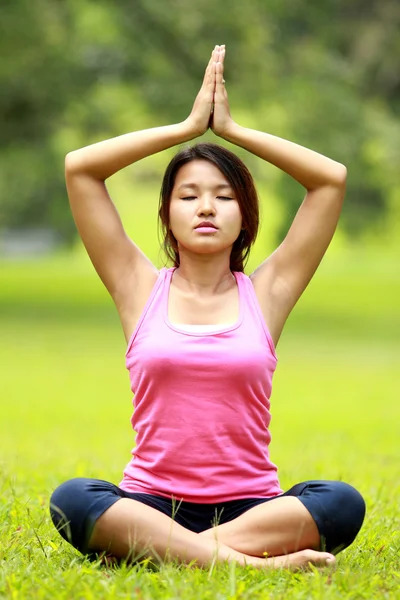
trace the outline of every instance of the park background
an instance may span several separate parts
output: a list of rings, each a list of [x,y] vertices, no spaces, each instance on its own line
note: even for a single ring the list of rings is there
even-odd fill
[[[400,6],[396,0],[243,1],[128,0],[64,0],[16,0],[2,4],[0,23],[0,285],[0,371],[1,393],[0,432],[0,595],[12,598],[335,598],[399,597],[400,514],[399,451],[400,279],[400,35]],[[112,570],[89,564],[57,536],[49,520],[47,505],[52,490],[65,479],[76,476],[91,476],[119,482],[134,440],[129,421],[132,410],[128,376],[124,366],[125,343],[115,310],[82,247],[70,214],[63,176],[65,154],[72,149],[127,132],[184,120],[189,113],[211,51],[216,43],[227,46],[225,77],[233,118],[241,124],[301,143],[348,166],[348,186],[344,210],[337,233],[315,277],[289,319],[278,348],[279,361],[272,400],[272,459],[279,464],[282,487],[311,478],[342,479],[358,487],[367,501],[367,518],[356,543],[340,556],[337,571],[295,575],[278,573],[262,574],[243,569],[214,565],[204,572],[166,567],[157,572],[145,568]],[[165,265],[157,234],[157,204],[162,173],[176,148],[141,161],[110,179],[108,187],[130,236],[158,267]],[[286,175],[243,150],[227,145],[242,157],[254,175],[260,195],[262,226],[245,272],[249,273],[281,242],[305,192]],[[211,132],[201,139],[220,142]]]

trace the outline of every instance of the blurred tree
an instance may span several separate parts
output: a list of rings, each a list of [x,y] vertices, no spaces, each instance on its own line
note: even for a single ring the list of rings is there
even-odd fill
[[[56,227],[65,237],[71,237],[74,231],[65,198],[65,188],[63,180],[63,162],[52,147],[53,135],[59,126],[69,100],[87,91],[88,81],[87,76],[74,61],[69,44],[73,18],[69,4],[42,0],[32,3],[27,0],[3,2],[0,23],[0,54],[8,59],[0,61],[0,125],[1,135],[0,158],[0,224],[10,226],[47,224]]]
[[[400,5],[397,0],[355,0],[349,3],[344,0],[272,0],[266,4],[264,0],[230,0],[229,4],[205,0],[189,3],[184,0],[122,0],[112,5],[104,0],[36,0],[16,0],[3,3],[0,24],[0,50],[7,60],[0,63],[0,128],[2,135],[0,150],[0,224],[13,227],[24,223],[53,225],[69,240],[74,234],[63,183],[63,158],[66,151],[100,138],[144,127],[185,119],[197,92],[210,51],[216,42],[227,44],[226,79],[234,118],[247,125],[259,128],[310,147],[346,164],[349,171],[348,197],[342,222],[352,234],[384,217],[393,189],[398,189],[400,88]],[[300,202],[303,190],[289,178],[260,165],[249,156],[246,162],[275,189],[285,206],[281,237]]]

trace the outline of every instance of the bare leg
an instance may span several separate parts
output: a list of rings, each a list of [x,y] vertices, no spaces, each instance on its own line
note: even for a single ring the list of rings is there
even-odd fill
[[[118,558],[136,560],[148,557],[161,561],[176,560],[182,563],[194,563],[198,566],[203,566],[214,562],[234,561],[242,565],[250,564],[258,568],[293,567],[298,568],[304,566],[309,562],[316,564],[328,564],[331,555],[324,553],[312,553],[302,558],[302,564],[299,556],[291,562],[290,557],[279,557],[283,560],[259,558],[255,556],[251,556],[233,549],[213,537],[194,533],[186,529],[162,513],[137,501],[129,499],[121,499],[109,508],[96,522],[88,547],[93,551],[106,551]]]
[[[298,498],[292,497],[283,497],[257,506],[247,511],[237,518],[227,523],[209,529],[198,534],[203,537],[213,538],[220,543],[245,554],[260,557],[267,555],[272,556],[286,555],[306,549],[318,550],[320,546],[320,537],[316,524],[308,511]]]
[[[171,560],[177,560],[184,563],[195,561],[199,566],[210,563],[214,560],[234,560],[242,564],[246,564],[245,555],[225,546],[210,538],[202,537],[186,529],[167,516],[153,508],[131,499],[121,499],[109,508],[97,521],[89,542],[89,548],[93,551],[106,551],[118,558],[129,558],[133,560],[149,557],[158,561]],[[265,562],[251,556],[248,562]]]

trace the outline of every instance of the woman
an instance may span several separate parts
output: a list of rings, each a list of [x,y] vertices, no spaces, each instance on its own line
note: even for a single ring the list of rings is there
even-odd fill
[[[132,424],[137,433],[136,446],[119,487],[103,481],[77,478],[60,485],[51,498],[52,519],[63,537],[84,553],[107,553],[118,559],[136,560],[144,556],[204,565],[215,559],[266,568],[301,568],[310,563],[321,566],[335,563],[335,554],[353,541],[364,520],[365,504],[358,491],[343,482],[315,481],[301,482],[283,494],[268,452],[271,382],[276,363],[275,348],[287,318],[314,273],[334,233],[344,199],[346,167],[291,142],[237,125],[231,116],[223,77],[225,46],[214,47],[201,88],[189,117],[183,123],[132,133],[72,152],[66,158],[66,181],[74,220],[93,264],[116,304],[128,345],[126,359],[136,403]],[[247,278],[242,267],[258,229],[258,201],[251,176],[241,161],[228,150],[213,144],[202,144],[182,150],[171,162],[165,175],[161,194],[160,215],[165,235],[164,245],[175,266],[158,271],[126,234],[103,182],[119,170],[143,158],[206,133],[209,126],[217,136],[242,147],[285,171],[306,188],[307,194],[282,245]]]

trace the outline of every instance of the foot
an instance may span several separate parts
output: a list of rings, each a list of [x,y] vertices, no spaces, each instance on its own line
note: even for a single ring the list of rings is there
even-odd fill
[[[286,568],[294,571],[308,568],[312,565],[319,567],[333,566],[336,562],[336,558],[333,554],[306,549],[304,550],[286,555],[272,557],[265,559],[269,566],[276,569],[281,568]]]
[[[100,564],[101,566],[110,567],[119,565],[121,561],[116,557],[110,554],[103,554],[100,558]]]

